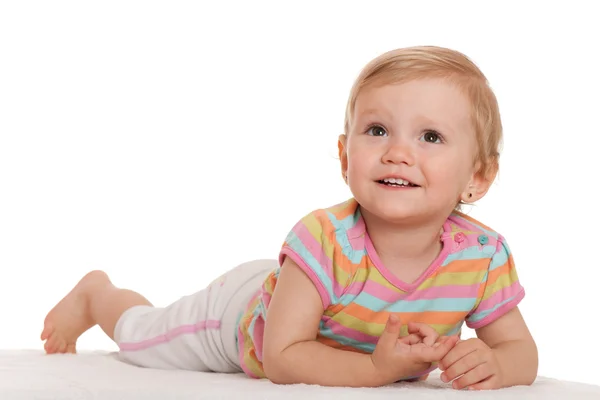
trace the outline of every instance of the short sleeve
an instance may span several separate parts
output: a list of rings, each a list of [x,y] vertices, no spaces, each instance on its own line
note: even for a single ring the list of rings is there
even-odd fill
[[[503,237],[499,236],[495,253],[493,255],[483,282],[484,288],[483,293],[476,307],[467,317],[466,322],[468,328],[477,329],[489,324],[503,315],[518,305],[525,295],[524,287],[520,284],[511,250]]]
[[[333,263],[332,259],[333,249],[333,244],[327,233],[331,231],[328,226],[326,217],[322,211],[315,211],[302,218],[292,229],[288,234],[282,247],[279,256],[279,264],[282,265],[285,257],[289,257],[303,270],[313,283],[319,293],[325,310],[331,304],[333,296]]]

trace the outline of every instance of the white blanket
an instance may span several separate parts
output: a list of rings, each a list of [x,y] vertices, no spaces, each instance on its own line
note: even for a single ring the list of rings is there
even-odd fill
[[[475,392],[453,390],[449,385],[441,382],[435,372],[426,382],[396,384],[381,388],[329,388],[307,385],[276,385],[266,380],[252,380],[239,373],[234,375],[145,369],[128,365],[117,360],[114,353],[100,352],[90,352],[73,355],[46,355],[36,350],[0,350],[0,400],[41,399],[108,399],[112,400],[127,399],[161,400],[174,399],[238,399],[245,397],[256,399],[351,399],[408,399],[412,400],[427,399],[581,399],[600,399],[600,387],[539,377],[532,387],[516,387],[493,391]]]

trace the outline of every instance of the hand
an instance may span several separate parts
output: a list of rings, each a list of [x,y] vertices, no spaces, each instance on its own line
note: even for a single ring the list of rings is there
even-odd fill
[[[458,340],[457,336],[439,337],[436,331],[425,324],[415,323],[408,323],[409,336],[398,338],[402,324],[398,317],[391,314],[384,330],[379,339],[371,358],[376,370],[392,382],[408,376],[412,376],[424,371],[430,367],[432,363],[440,360],[450,351]]]
[[[459,341],[438,364],[439,369],[444,371],[441,376],[443,382],[455,381],[452,384],[453,388],[458,389],[468,388],[473,390],[492,389],[496,389],[501,387],[501,372],[499,367],[499,363],[492,349],[484,342],[478,338],[474,338],[463,341]]]

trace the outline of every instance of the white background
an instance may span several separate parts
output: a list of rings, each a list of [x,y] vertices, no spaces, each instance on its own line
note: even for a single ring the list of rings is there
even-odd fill
[[[511,245],[527,295],[521,307],[540,348],[540,375],[600,384],[596,371],[600,353],[598,343],[598,203],[599,90],[598,23],[586,2],[568,1],[561,4],[514,2],[386,2],[205,2],[43,2],[18,1],[0,4],[0,269],[1,349],[42,348],[39,335],[46,312],[90,269],[104,269],[118,286],[135,289],[160,306],[199,289],[228,269],[249,259],[276,257],[282,241],[294,223],[311,209],[332,205],[351,196],[340,176],[335,139],[342,129],[344,107],[352,81],[366,62],[391,48],[422,44],[446,46],[465,52],[485,71],[501,104],[505,136],[500,177],[489,194],[470,214],[501,232]],[[97,327],[80,338],[79,349],[116,349]]]

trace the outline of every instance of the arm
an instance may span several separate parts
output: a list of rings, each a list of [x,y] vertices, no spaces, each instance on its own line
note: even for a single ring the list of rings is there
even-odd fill
[[[491,348],[497,359],[501,372],[502,380],[501,385],[505,387],[517,385],[529,385],[533,383],[537,377],[538,365],[538,356],[537,347],[521,314],[518,308],[516,307],[490,324],[476,330],[477,337],[485,343]]]
[[[391,383],[396,379],[378,373],[369,354],[363,354],[331,348],[316,341],[319,323],[323,313],[323,306],[319,293],[309,278],[291,258],[286,257],[282,265],[280,273],[267,313],[265,328],[263,350],[263,366],[267,378],[278,384],[304,383],[325,386],[347,386],[358,387],[379,386]]]
[[[496,252],[491,260],[484,282],[485,287],[477,306],[466,319],[467,326],[476,330],[477,338],[461,341],[438,363],[443,372],[441,376],[442,381],[447,382],[453,381],[452,386],[457,389],[495,389],[508,386],[531,384],[537,376],[538,360],[536,345],[517,307],[524,295],[524,290],[519,281],[511,252],[504,238],[500,237],[497,244]]]

